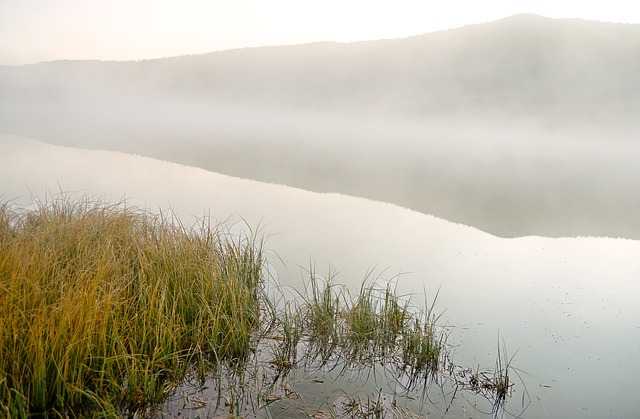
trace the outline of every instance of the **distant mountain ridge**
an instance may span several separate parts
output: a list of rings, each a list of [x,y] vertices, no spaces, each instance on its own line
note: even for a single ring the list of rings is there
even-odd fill
[[[167,96],[244,105],[339,111],[379,110],[413,116],[470,110],[480,110],[541,112],[578,111],[594,108],[622,112],[640,110],[640,26],[576,20],[556,20],[533,15],[518,15],[495,22],[475,25],[402,39],[358,42],[345,44],[318,43],[289,46],[250,48],[135,62],[61,61],[4,69],[0,72],[0,88],[3,96],[34,91],[40,93],[44,86],[61,98],[69,99],[68,90],[94,90],[103,86],[130,94]]]

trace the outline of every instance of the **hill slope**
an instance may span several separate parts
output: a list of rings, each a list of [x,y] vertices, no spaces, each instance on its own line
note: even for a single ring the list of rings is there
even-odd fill
[[[53,96],[67,99],[97,90],[103,93],[149,94],[227,103],[276,106],[329,111],[344,110],[353,111],[382,110],[403,115],[421,116],[461,110],[516,109],[527,112],[555,113],[558,109],[606,108],[611,111],[637,110],[640,102],[640,58],[640,26],[574,20],[555,20],[533,15],[518,15],[500,21],[403,39],[351,43],[347,44],[323,43],[278,47],[252,48],[199,55],[134,62],[61,61],[14,68],[4,68],[2,72],[2,91],[5,98],[13,94],[24,97],[27,92],[40,96],[45,86]]]

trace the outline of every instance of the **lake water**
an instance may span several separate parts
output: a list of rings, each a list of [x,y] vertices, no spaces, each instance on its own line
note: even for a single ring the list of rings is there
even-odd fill
[[[492,367],[499,347],[503,341],[523,382],[516,379],[515,395],[507,403],[507,409],[519,414],[523,392],[530,402],[522,417],[637,417],[635,377],[640,370],[640,306],[636,303],[640,290],[640,241],[603,238],[572,238],[554,239],[539,237],[501,239],[478,230],[392,205],[336,194],[319,194],[277,185],[238,179],[184,166],[126,154],[59,147],[19,137],[0,136],[0,194],[6,199],[28,202],[31,193],[37,196],[64,191],[85,195],[104,195],[118,201],[124,198],[153,210],[171,208],[186,222],[207,213],[219,220],[242,220],[266,236],[266,248],[278,256],[269,258],[279,282],[300,288],[311,263],[320,275],[335,269],[338,281],[356,289],[371,269],[384,280],[396,277],[399,293],[417,292],[416,302],[426,293],[428,300],[438,294],[436,309],[451,329],[449,343],[455,345],[453,357],[457,365]],[[466,396],[458,398],[455,413],[466,406],[465,415],[477,416]]]

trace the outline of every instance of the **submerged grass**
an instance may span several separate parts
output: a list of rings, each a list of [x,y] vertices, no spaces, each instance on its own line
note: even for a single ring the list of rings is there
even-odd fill
[[[437,316],[433,316],[433,304],[427,312],[416,309],[410,305],[410,300],[397,295],[393,282],[388,282],[384,288],[375,280],[364,279],[358,294],[353,298],[348,289],[333,284],[333,273],[323,279],[310,270],[309,284],[302,298],[302,305],[298,308],[304,321],[302,330],[297,333],[302,335],[308,348],[305,358],[313,360],[320,359],[320,365],[325,365],[332,356],[334,363],[340,363],[344,366],[370,367],[376,364],[391,363],[404,372],[410,387],[421,380],[435,377],[442,369],[447,352],[446,333],[436,325]]]
[[[326,363],[334,352],[339,343],[339,339],[341,334],[340,311],[340,293],[333,281],[333,274],[330,274],[326,280],[322,281],[311,271],[310,281],[308,286],[304,305],[301,311],[304,322],[304,329],[307,333],[309,345],[314,355],[318,355],[321,359],[323,363]]]
[[[249,355],[251,338],[259,323],[258,289],[262,259],[260,243],[230,236],[220,225],[212,226],[205,221],[193,228],[187,228],[170,218],[127,207],[124,203],[112,204],[90,199],[74,201],[63,196],[36,203],[35,209],[17,208],[9,203],[0,206],[0,411],[10,417],[23,417],[38,414],[65,416],[96,409],[107,414],[133,413],[149,404],[158,402],[196,365],[204,369],[222,362],[240,362]]]

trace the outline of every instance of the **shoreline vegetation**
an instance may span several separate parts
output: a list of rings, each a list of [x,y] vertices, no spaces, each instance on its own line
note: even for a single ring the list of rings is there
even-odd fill
[[[214,386],[218,394],[213,405],[209,403],[207,415],[272,416],[271,406],[287,398],[300,398],[287,377],[302,369],[344,373],[382,368],[403,394],[414,392],[425,397],[429,388],[446,378],[456,386],[451,402],[460,388],[489,399],[493,416],[500,414],[513,389],[511,359],[499,351],[495,369],[475,370],[456,366],[451,359],[447,328],[440,325],[432,303],[426,310],[413,306],[408,297],[397,295],[392,282],[365,279],[357,294],[334,282],[333,274],[325,278],[310,270],[306,288],[294,298],[285,298],[284,288],[266,289],[269,276],[263,240],[252,234],[232,234],[228,225],[203,219],[187,227],[172,213],[155,214],[120,202],[114,204],[95,198],[76,199],[64,194],[20,208],[11,202],[0,203],[0,417],[149,417],[162,416],[168,402],[182,398],[183,407],[192,402],[184,387]],[[329,417],[417,417],[394,400],[390,403],[373,396],[364,400],[345,390],[341,409],[327,403]],[[297,413],[313,417],[312,410],[297,408]]]

